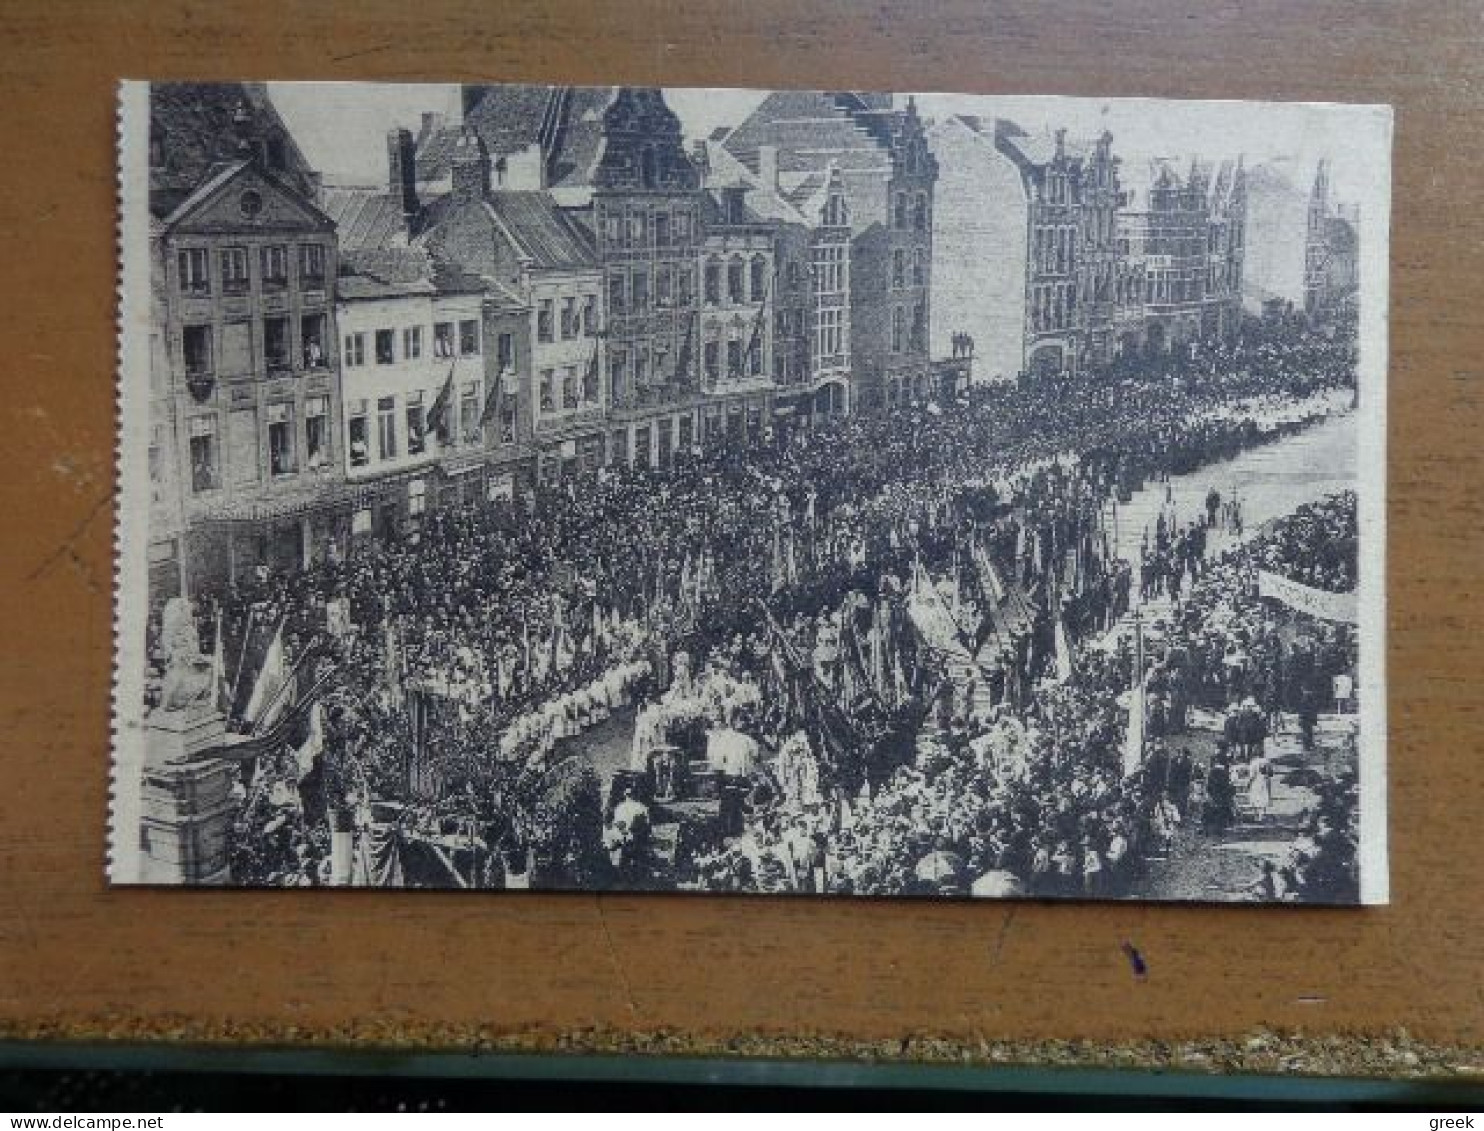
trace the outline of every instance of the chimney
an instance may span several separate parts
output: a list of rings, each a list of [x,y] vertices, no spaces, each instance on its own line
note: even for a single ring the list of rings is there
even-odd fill
[[[446,118],[444,113],[425,111],[421,114],[421,127],[418,140],[424,139],[441,130],[446,125]]]
[[[1059,157],[1063,156],[1065,152],[1065,148],[1066,128],[1058,128],[1055,132],[1056,155]]]
[[[776,191],[778,187],[778,156],[777,147],[772,145],[759,145],[758,150],[758,175],[765,188]]]
[[[325,205],[323,183],[323,174],[318,171],[310,171],[306,173],[311,202],[317,207],[322,209]]]
[[[456,200],[465,202],[483,199],[489,191],[491,166],[487,152],[478,134],[466,128],[455,143],[451,159],[452,197]]]
[[[418,210],[418,203],[416,191],[416,150],[413,135],[406,128],[396,128],[387,133],[388,171],[388,192],[399,208],[409,234],[412,221]]]

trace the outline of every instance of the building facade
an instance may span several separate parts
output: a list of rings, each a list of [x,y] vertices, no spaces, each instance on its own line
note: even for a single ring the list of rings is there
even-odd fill
[[[1155,356],[1186,349],[1198,341],[1231,338],[1240,328],[1245,260],[1246,206],[1245,180],[1241,167],[1225,165],[1213,182],[1208,166],[1196,159],[1183,178],[1168,161],[1152,162],[1147,189],[1126,191],[1117,216],[1119,251],[1144,279],[1142,334],[1135,338],[1133,324],[1125,323],[1119,345],[1121,352],[1136,348],[1144,354]]]

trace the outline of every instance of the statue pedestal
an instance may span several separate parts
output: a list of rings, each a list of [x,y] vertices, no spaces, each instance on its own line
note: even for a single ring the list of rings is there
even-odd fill
[[[235,808],[231,793],[235,776],[235,764],[221,759],[189,760],[195,753],[218,745],[225,732],[225,720],[214,708],[204,703],[177,710],[155,710],[145,722],[147,756],[143,772],[141,823],[142,880],[146,883],[181,885],[224,884],[228,879],[228,836]]]

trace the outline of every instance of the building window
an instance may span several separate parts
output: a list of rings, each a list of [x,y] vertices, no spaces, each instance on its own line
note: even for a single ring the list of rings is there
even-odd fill
[[[410,456],[423,454],[426,447],[426,421],[424,403],[424,396],[422,390],[407,393],[405,408],[407,435],[407,451]]]
[[[343,356],[343,362],[346,367],[359,367],[365,365],[365,334],[361,332],[355,332],[346,335],[344,343]]]
[[[675,213],[674,218],[674,240],[677,245],[687,244],[691,238],[691,217],[689,212],[683,210]]]
[[[563,299],[562,307],[560,313],[560,332],[562,340],[570,340],[576,337],[577,330],[576,307],[576,298],[568,297]]]
[[[656,247],[667,247],[670,242],[670,216],[664,212],[657,212],[654,217],[654,233]]]
[[[539,301],[537,319],[537,337],[539,342],[548,343],[554,341],[553,321],[554,317],[554,300],[544,299]]]
[[[913,254],[913,267],[912,274],[914,286],[926,286],[926,256],[923,248],[916,248]]]
[[[301,244],[299,250],[299,273],[301,286],[323,286],[325,279],[325,248],[319,244]]]
[[[761,256],[756,256],[751,260],[750,269],[750,285],[751,301],[756,302],[764,302],[766,279],[766,259]]]
[[[588,295],[583,299],[582,320],[582,331],[585,336],[591,337],[596,336],[598,331],[597,316],[597,300],[595,295]]]
[[[605,215],[603,229],[606,241],[612,246],[620,245],[622,238],[622,217],[615,213],[610,212]]]
[[[631,247],[642,247],[645,242],[645,218],[643,213],[636,212],[629,215],[628,220],[628,242]]]
[[[926,330],[925,304],[917,303],[914,307],[911,328],[911,345],[913,349],[920,350],[925,346]]]
[[[452,358],[454,354],[454,325],[450,322],[434,323],[434,356],[438,358]]]
[[[395,335],[393,329],[379,329],[374,332],[374,349],[376,364],[381,365],[389,365],[395,363]]]
[[[474,356],[480,354],[480,327],[477,319],[468,319],[458,322],[460,356]]]
[[[625,295],[626,287],[625,274],[617,273],[610,276],[608,284],[608,302],[610,315],[623,314],[626,309]]]
[[[656,267],[655,286],[655,295],[656,305],[661,308],[667,308],[671,306],[673,297],[672,272],[670,267],[663,265]]]
[[[295,450],[293,407],[291,403],[282,402],[268,405],[267,411],[269,444],[269,461],[270,473],[275,476],[291,475],[297,471]]]
[[[892,352],[903,353],[905,341],[905,316],[903,308],[898,307],[893,309],[892,320]]]
[[[261,248],[260,259],[262,285],[265,290],[283,290],[287,285],[287,249],[281,245],[268,245]]]
[[[188,377],[210,375],[213,371],[213,350],[212,327],[208,325],[193,325],[184,327],[182,336],[184,368]]]
[[[574,410],[579,407],[580,399],[580,391],[576,367],[569,366],[564,369],[562,379],[562,405],[565,410]]]
[[[265,361],[269,372],[287,370],[291,365],[291,354],[289,332],[290,325],[288,316],[265,317],[263,324]]]
[[[498,371],[502,373],[513,370],[516,364],[515,347],[515,339],[513,334],[509,332],[503,332],[497,335],[497,363]]]
[[[477,443],[481,438],[480,403],[480,382],[476,380],[467,383],[463,386],[460,403],[460,418],[463,442],[469,445]]]
[[[378,458],[383,461],[395,459],[397,455],[396,409],[394,396],[380,397],[377,402],[378,436]]]
[[[403,346],[403,357],[407,360],[415,360],[420,358],[422,342],[421,326],[405,327],[402,334]]]
[[[631,279],[631,300],[633,313],[640,314],[647,312],[649,304],[649,281],[647,269],[638,268],[633,271]]]
[[[742,343],[738,337],[730,337],[727,343],[727,374],[729,378],[741,376],[743,371]]]
[[[925,193],[918,193],[915,198],[913,218],[913,228],[921,233],[927,230],[928,222],[928,212],[927,197]]]
[[[216,442],[216,422],[213,416],[193,417],[190,422],[190,447],[192,488],[194,493],[200,493],[216,489],[219,485],[218,474],[218,456]]]
[[[408,484],[408,512],[410,516],[422,516],[426,510],[426,482],[420,478],[410,480]]]
[[[719,379],[720,351],[720,343],[714,338],[708,338],[704,344],[704,365],[707,378],[713,382]]]
[[[644,387],[648,382],[650,373],[648,352],[641,347],[635,351],[633,362],[633,374],[636,387]]]
[[[555,398],[554,389],[555,371],[551,369],[543,369],[540,374],[539,381],[539,408],[541,413],[547,414],[555,412]]]
[[[734,257],[728,262],[727,275],[727,295],[729,303],[738,304],[746,301],[746,295],[744,283],[744,263],[740,257]]]
[[[204,249],[194,248],[181,250],[178,255],[179,286],[183,294],[199,296],[206,295],[211,292],[208,252]]]
[[[318,471],[329,465],[328,442],[328,397],[308,397],[305,402],[305,446],[306,468],[311,471]]]
[[[763,357],[762,338],[760,334],[754,337],[750,343],[748,354],[748,370],[753,377],[761,376],[763,369]]]
[[[369,451],[367,402],[364,398],[349,402],[347,409],[348,435],[348,449],[351,467],[365,467],[369,461]]]
[[[248,253],[244,247],[229,247],[222,249],[220,256],[223,292],[227,294],[245,294],[249,288]]]
[[[705,302],[709,305],[718,305],[721,300],[721,265],[719,260],[713,258],[708,260],[705,267],[704,285],[705,293]]]
[[[691,306],[694,301],[693,270],[690,266],[680,266],[675,269],[675,297],[676,305],[683,308]]]
[[[907,217],[908,201],[907,194],[899,192],[895,196],[894,206],[893,227],[904,230],[907,226]]]
[[[899,289],[905,286],[905,270],[906,254],[903,249],[897,249],[893,251],[892,265],[892,287]]]

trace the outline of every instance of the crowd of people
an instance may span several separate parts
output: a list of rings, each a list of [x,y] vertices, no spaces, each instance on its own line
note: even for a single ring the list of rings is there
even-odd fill
[[[1308,425],[1354,384],[1349,345],[1305,337],[1203,348],[1158,380],[1101,377],[977,388],[957,403],[847,418],[794,438],[678,453],[670,467],[610,467],[501,503],[436,511],[405,530],[291,574],[259,569],[197,602],[204,638],[221,632],[228,655],[254,656],[275,636],[290,659],[330,672],[313,806],[292,783],[307,772],[289,755],[243,784],[242,840],[276,834],[283,849],[253,868],[255,879],[315,876],[333,813],[369,799],[409,801],[409,746],[437,745],[442,798],[474,796],[486,825],[504,827],[510,766],[538,773],[563,740],[636,701],[658,699],[671,686],[675,651],[765,683],[781,649],[797,650],[849,709],[881,709],[881,730],[913,717],[918,697],[945,684],[940,656],[919,655],[907,608],[924,574],[952,608],[961,649],[974,657],[987,693],[955,687],[937,720],[939,765],[881,767],[871,796],[831,807],[837,840],[876,865],[831,870],[832,890],[900,890],[894,871],[916,851],[894,837],[928,811],[958,830],[972,808],[972,830],[950,842],[968,872],[992,863],[1036,890],[1112,891],[1137,857],[1158,802],[1092,755],[1118,727],[1119,661],[1077,644],[1105,632],[1128,610],[1133,568],[1108,551],[1107,507],[1149,480],[1181,473]],[[1052,760],[1027,757],[1023,776],[985,775],[985,736],[1013,749],[1055,748]],[[759,711],[756,726],[771,751],[797,737],[803,720]],[[415,732],[406,704],[413,693],[438,701],[436,740]],[[1343,555],[1314,559],[1331,587],[1344,583]],[[232,713],[241,716],[253,680],[239,675]],[[1178,556],[1194,577],[1204,558],[1185,543]],[[1089,881],[1085,865],[1089,836],[1103,865]],[[770,834],[800,842],[796,814]],[[1033,691],[1074,656],[1052,690]],[[889,770],[907,775],[899,787],[879,780]],[[781,819],[764,815],[749,836]]]

